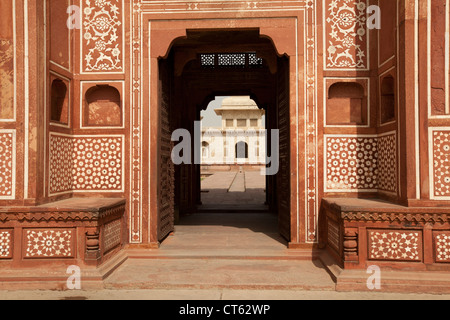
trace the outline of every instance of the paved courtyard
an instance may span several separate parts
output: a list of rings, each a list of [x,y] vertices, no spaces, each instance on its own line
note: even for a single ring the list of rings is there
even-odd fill
[[[219,204],[224,205],[260,205],[264,204],[266,199],[265,188],[265,176],[261,175],[259,170],[248,171],[243,170],[241,171],[223,171],[211,172],[211,175],[202,180],[202,186],[201,200],[204,205],[215,205]]]

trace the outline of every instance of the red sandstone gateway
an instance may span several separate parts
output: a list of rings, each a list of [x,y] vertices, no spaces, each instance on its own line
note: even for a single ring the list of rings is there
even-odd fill
[[[280,130],[279,174],[266,177],[266,202],[268,209],[278,215],[279,231],[292,250],[304,250],[319,255],[344,290],[349,277],[340,277],[354,269],[366,270],[371,265],[398,270],[448,273],[450,266],[450,45],[446,32],[449,28],[450,12],[446,0],[380,0],[380,29],[367,28],[367,9],[374,1],[359,0],[215,1],[102,0],[1,0],[0,13],[0,268],[14,280],[14,271],[41,266],[83,266],[91,280],[101,280],[127,257],[127,248],[156,249],[173,231],[178,217],[198,211],[201,196],[199,164],[175,166],[170,159],[172,147],[171,134],[176,128],[194,129],[193,124],[216,96],[250,96],[266,114],[266,129]],[[68,28],[68,21],[78,21],[79,28]],[[80,10],[67,10],[71,5]]]

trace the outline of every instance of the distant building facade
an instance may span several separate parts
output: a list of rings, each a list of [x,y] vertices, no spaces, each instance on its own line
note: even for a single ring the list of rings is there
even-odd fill
[[[216,114],[221,117],[221,127],[202,127],[202,164],[249,164],[260,165],[265,164],[266,158],[266,132],[263,118],[265,111],[258,108],[257,104],[248,96],[235,96],[224,99],[221,107],[215,110]]]

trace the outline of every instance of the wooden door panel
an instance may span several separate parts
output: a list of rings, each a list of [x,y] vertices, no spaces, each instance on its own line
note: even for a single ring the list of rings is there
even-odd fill
[[[283,59],[279,61],[277,94],[277,127],[279,131],[279,170],[276,177],[277,191],[277,200],[278,212],[279,230],[280,234],[290,242],[291,230],[290,207],[290,132],[289,101],[290,97],[289,92],[289,75],[288,62]]]
[[[174,165],[171,158],[171,154],[173,147],[173,142],[171,141],[170,112],[170,76],[166,64],[160,63],[160,80],[159,129],[159,136],[158,183],[158,241],[161,241],[174,231],[174,220],[175,216],[174,199],[175,190],[174,185],[175,174]]]

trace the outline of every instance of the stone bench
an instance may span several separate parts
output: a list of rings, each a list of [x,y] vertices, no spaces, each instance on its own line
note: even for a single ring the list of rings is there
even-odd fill
[[[364,269],[371,265],[401,269],[426,270],[450,270],[450,207],[406,207],[379,200],[372,199],[326,198],[322,200],[323,217],[326,221],[323,236],[326,243],[327,251],[338,261],[339,265],[345,269]]]
[[[109,259],[122,249],[126,239],[125,207],[126,203],[125,199],[85,198],[72,198],[34,207],[0,207],[0,266],[9,268],[14,267],[33,267],[37,265],[55,265],[59,264],[97,267]]]

